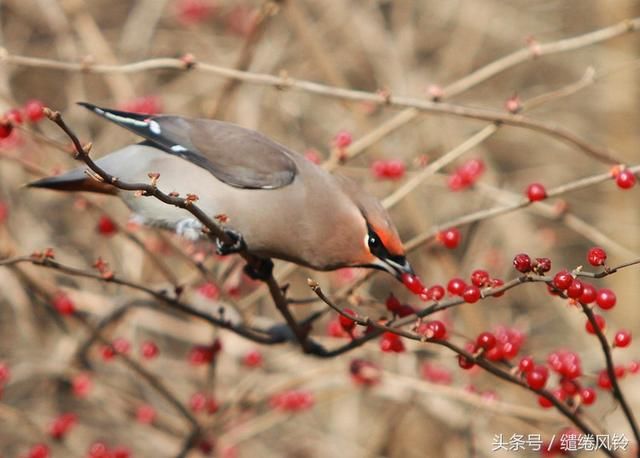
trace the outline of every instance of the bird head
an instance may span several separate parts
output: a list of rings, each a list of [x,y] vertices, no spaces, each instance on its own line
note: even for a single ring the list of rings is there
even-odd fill
[[[403,274],[415,275],[412,267],[406,258],[404,248],[395,226],[386,210],[376,198],[364,193],[358,193],[354,198],[365,221],[364,248],[365,252],[363,266],[383,270],[395,276],[401,282]]]
[[[375,226],[369,222],[367,224],[367,233],[364,239],[365,248],[368,252],[369,261],[365,266],[385,271],[395,276],[398,280],[402,281],[402,274],[415,275],[413,270],[405,255],[403,246],[398,235],[393,226],[385,227]]]

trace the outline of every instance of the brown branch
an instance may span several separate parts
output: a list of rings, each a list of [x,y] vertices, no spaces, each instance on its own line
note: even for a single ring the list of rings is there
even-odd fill
[[[283,342],[283,338],[273,335],[268,331],[247,327],[230,322],[221,318],[217,318],[194,308],[187,304],[169,296],[165,291],[156,291],[143,285],[119,278],[115,275],[106,278],[99,274],[64,265],[51,259],[28,256],[17,257],[0,260],[0,266],[10,266],[22,263],[30,263],[34,265],[54,269],[70,275],[94,279],[99,281],[121,285],[136,290],[143,292],[153,297],[171,308],[203,320],[221,328],[227,329],[241,336],[257,343],[266,344],[273,344]]]
[[[220,76],[257,84],[268,85],[283,89],[294,89],[340,99],[373,103],[377,105],[401,108],[414,108],[420,111],[493,122],[537,131],[572,145],[591,157],[605,163],[614,164],[621,162],[606,148],[595,146],[563,127],[516,114],[511,114],[488,109],[475,108],[447,103],[440,103],[419,98],[396,96],[335,87],[304,80],[296,80],[289,77],[247,72],[205,63],[187,62],[183,59],[159,58],[120,66],[116,65],[101,65],[84,63],[80,64],[22,56],[12,56],[5,53],[2,60],[9,63],[64,70],[103,73],[131,73],[144,70],[164,68],[186,70],[197,68]]]

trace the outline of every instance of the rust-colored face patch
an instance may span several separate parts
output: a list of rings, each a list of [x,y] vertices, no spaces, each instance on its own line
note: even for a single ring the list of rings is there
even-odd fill
[[[404,255],[404,248],[401,241],[395,232],[391,231],[386,228],[382,228],[372,225],[370,226],[376,234],[380,239],[384,246],[390,254],[396,256],[400,256]]]

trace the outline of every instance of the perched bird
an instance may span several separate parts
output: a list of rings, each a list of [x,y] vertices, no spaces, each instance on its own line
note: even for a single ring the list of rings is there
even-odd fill
[[[79,104],[146,139],[140,143],[129,145],[97,160],[97,164],[110,174],[125,182],[149,182],[149,172],[160,173],[157,187],[165,193],[176,192],[183,196],[189,193],[198,195],[197,205],[210,216],[224,215],[229,219],[223,227],[236,242],[236,247],[263,259],[278,258],[318,270],[331,270],[343,267],[366,267],[384,270],[401,279],[403,274],[414,275],[396,230],[386,211],[376,199],[363,191],[351,180],[328,172],[307,159],[257,132],[226,122],[167,115],[150,116],[102,108],[86,103]],[[186,237],[197,238],[202,236],[201,225],[188,211],[164,203],[154,198],[140,197],[129,191],[123,191],[87,176],[83,167],[57,176],[39,179],[28,186],[67,191],[84,191],[117,194],[145,224],[171,229]],[[219,249],[224,255],[234,249],[219,244]]]

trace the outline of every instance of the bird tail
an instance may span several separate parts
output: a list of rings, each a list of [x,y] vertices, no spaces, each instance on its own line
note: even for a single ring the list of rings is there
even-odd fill
[[[70,192],[81,191],[108,194],[116,194],[116,188],[108,184],[96,180],[88,176],[83,168],[78,168],[57,176],[46,177],[29,183],[25,186],[35,188],[42,188]]]

